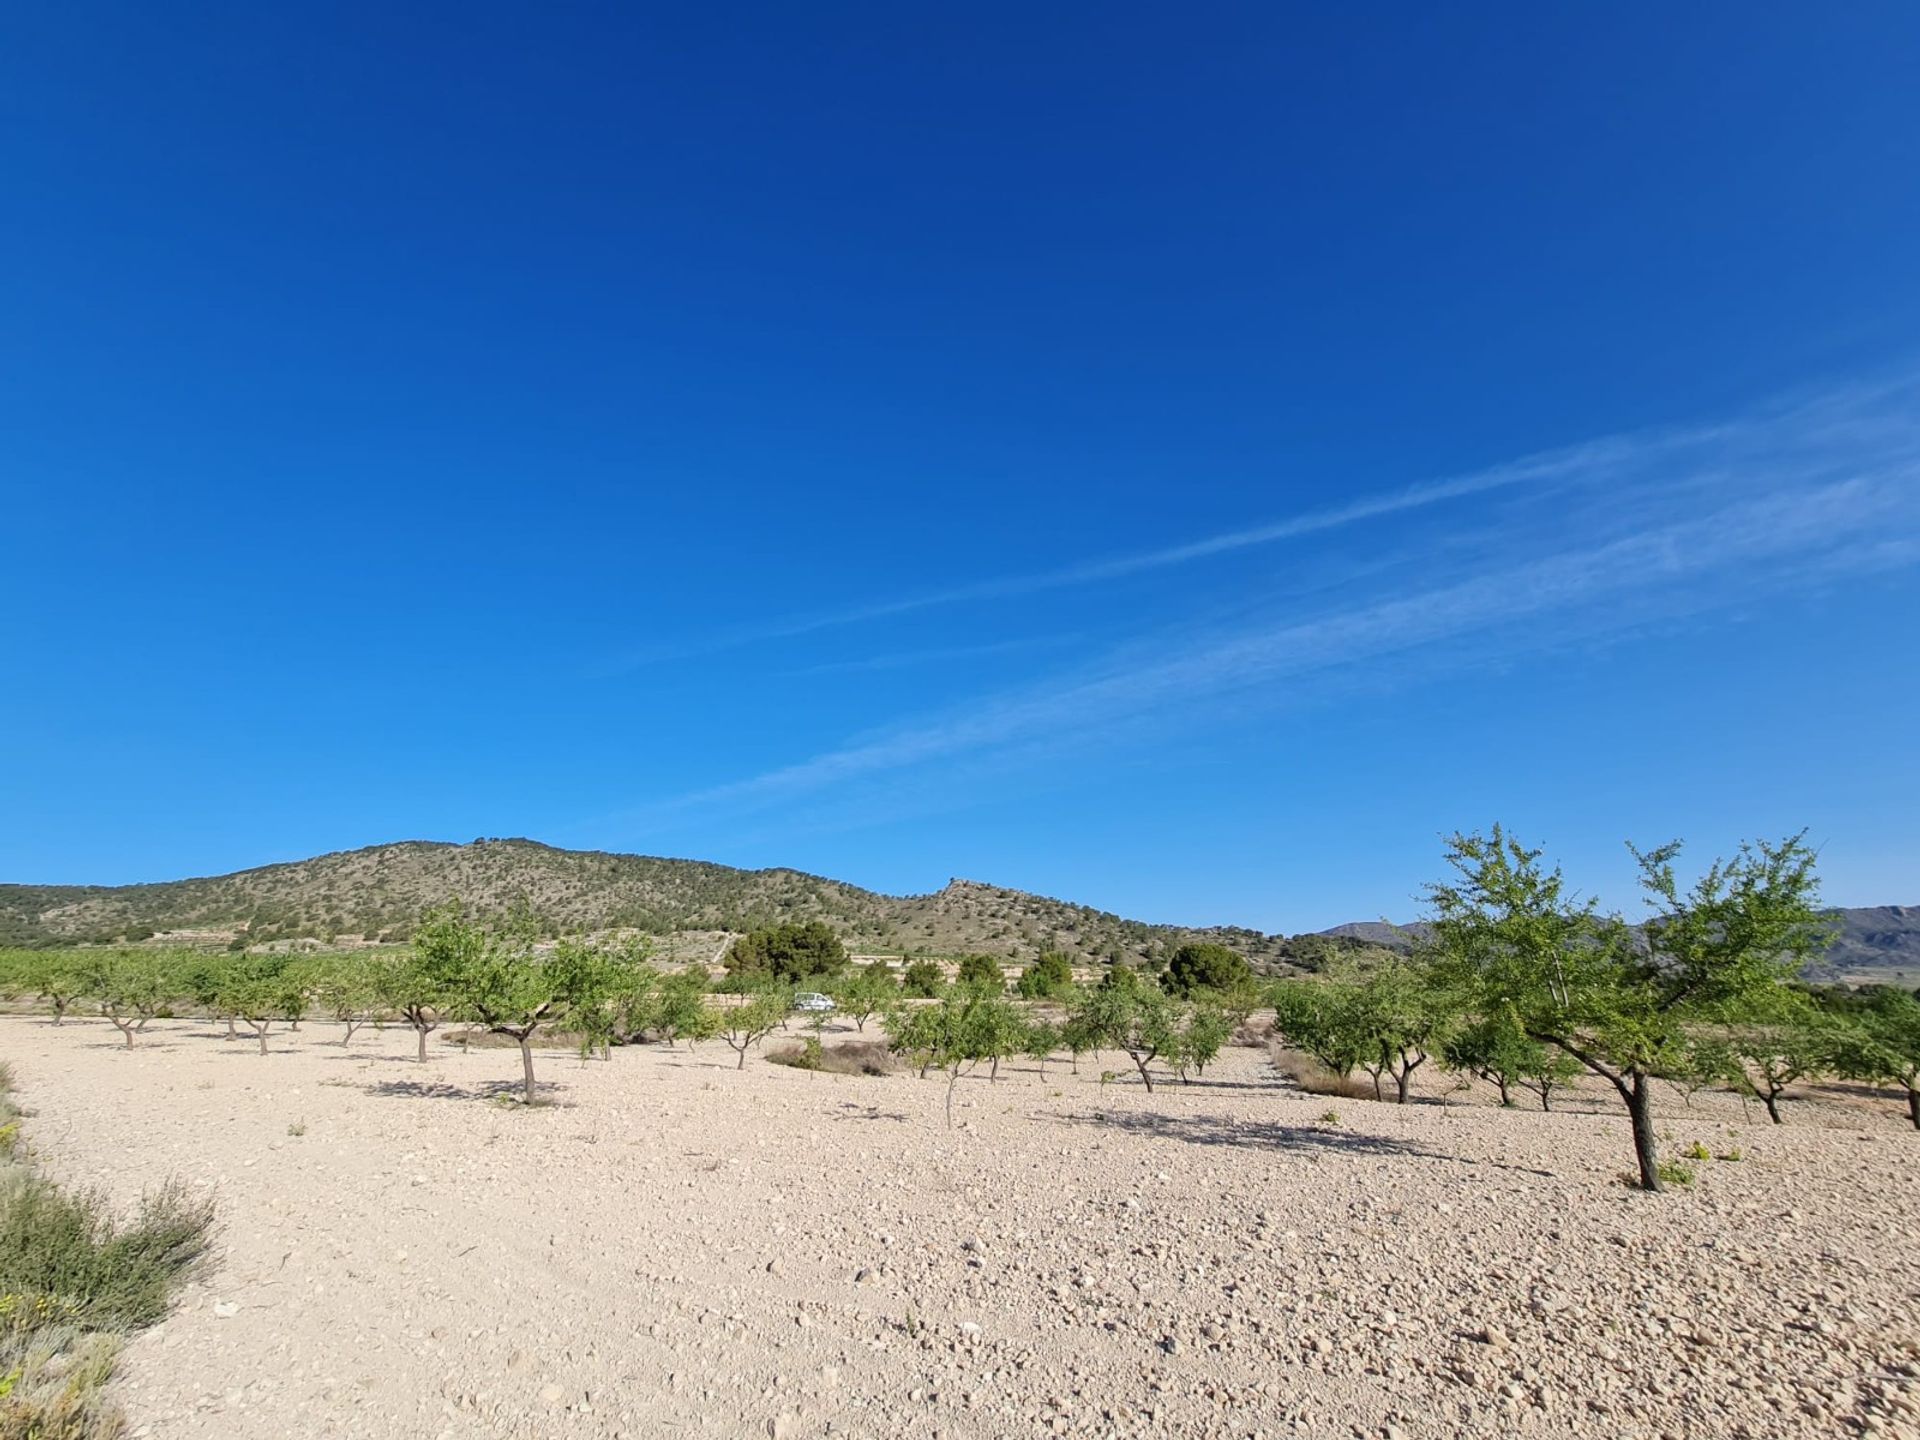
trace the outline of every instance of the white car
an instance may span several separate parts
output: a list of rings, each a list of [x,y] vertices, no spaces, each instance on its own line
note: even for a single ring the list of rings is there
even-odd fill
[[[830,1012],[836,1008],[835,1003],[829,996],[816,992],[800,992],[795,996],[794,1005],[797,1010],[809,1012]]]

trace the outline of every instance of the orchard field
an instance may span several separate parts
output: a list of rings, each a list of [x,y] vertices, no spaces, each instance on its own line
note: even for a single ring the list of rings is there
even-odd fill
[[[374,953],[127,948],[0,952],[0,1335],[0,1437],[69,1440],[138,1436],[1158,1435],[1760,1437],[1920,1432],[1920,998],[1902,988],[1818,989],[1800,979],[1831,933],[1803,842],[1750,846],[1681,887],[1672,846],[1640,855],[1651,915],[1636,926],[1570,896],[1540,857],[1500,833],[1455,837],[1428,931],[1408,952],[1375,951],[1311,979],[1266,979],[1221,944],[1187,943],[1152,965],[1079,969],[1052,951],[1013,971],[989,956],[852,960],[830,927],[808,920],[742,933],[722,969],[659,963],[645,935],[549,936],[531,912],[483,925],[449,905],[423,915],[405,947]]]
[[[1695,1183],[1654,1198],[1622,1184],[1624,1121],[1584,1089],[1551,1113],[1494,1107],[1484,1086],[1437,1104],[1451,1083],[1438,1076],[1406,1107],[1304,1094],[1279,1077],[1264,1048],[1229,1047],[1203,1078],[1145,1088],[1090,1057],[963,1076],[948,1129],[940,1080],[811,1072],[736,1057],[724,1045],[616,1047],[610,1062],[542,1053],[544,1104],[530,1110],[502,1099],[520,1080],[514,1051],[433,1044],[423,1066],[404,1027],[365,1028],[344,1048],[338,1025],[314,1020],[258,1049],[203,1021],[155,1021],[130,1050],[107,1023],[7,1017],[0,1029],[44,1167],[123,1203],[172,1177],[218,1195],[216,1250],[168,1319],[131,1342],[116,1386],[133,1433],[158,1437],[823,1435],[1800,1436],[1912,1433],[1920,1336],[1920,1199],[1912,1133],[1894,1108],[1837,1090],[1800,1101],[1786,1127],[1721,1092],[1662,1107],[1663,1145],[1741,1158],[1698,1161]]]

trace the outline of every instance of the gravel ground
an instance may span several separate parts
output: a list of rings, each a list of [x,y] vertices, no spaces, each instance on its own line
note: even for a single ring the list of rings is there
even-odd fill
[[[1726,1097],[1666,1098],[1661,1118],[1672,1149],[1697,1141],[1742,1159],[1704,1161],[1695,1188],[1653,1198],[1618,1183],[1631,1157],[1616,1116],[1326,1100],[1288,1089],[1258,1050],[1234,1050],[1196,1084],[1100,1083],[1100,1066],[1019,1063],[959,1083],[954,1130],[943,1129],[938,1081],[806,1074],[707,1047],[621,1050],[607,1063],[541,1056],[552,1104],[527,1111],[496,1098],[519,1073],[513,1051],[436,1049],[418,1065],[410,1031],[363,1031],[345,1051],[330,1024],[276,1036],[268,1058],[202,1024],[162,1023],[127,1052],[106,1024],[0,1018],[0,1051],[17,1069],[32,1145],[52,1173],[127,1200],[170,1176],[214,1187],[222,1226],[215,1261],[168,1320],[131,1344],[118,1387],[134,1434],[161,1437],[819,1436],[1751,1436],[1920,1435],[1920,1141],[1892,1104],[1809,1101],[1780,1129]]]

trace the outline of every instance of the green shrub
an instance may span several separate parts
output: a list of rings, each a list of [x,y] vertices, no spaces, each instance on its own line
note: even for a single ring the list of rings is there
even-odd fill
[[[1160,983],[1168,993],[1181,998],[1190,998],[1197,990],[1228,992],[1252,982],[1250,966],[1239,953],[1223,945],[1206,942],[1191,942],[1179,946],[1172,955]]]
[[[970,954],[960,958],[957,973],[957,983],[968,988],[983,987],[998,990],[1004,988],[1004,975],[1000,963],[990,955]]]
[[[943,983],[943,976],[939,966],[929,961],[922,960],[913,962],[906,967],[902,976],[902,988],[906,996],[912,998],[931,999],[938,994]]]
[[[103,1197],[95,1192],[65,1192],[33,1172],[17,1167],[0,1174],[0,1294],[26,1303],[44,1297],[65,1307],[64,1318],[92,1330],[136,1329],[163,1317],[172,1285],[198,1262],[207,1249],[212,1217],[210,1200],[195,1197],[179,1186],[169,1186],[145,1196],[132,1223],[121,1228],[109,1217]]]
[[[1016,988],[1020,997],[1032,999],[1054,998],[1071,989],[1073,982],[1073,973],[1070,959],[1059,951],[1050,951],[1040,955],[1020,976]]]

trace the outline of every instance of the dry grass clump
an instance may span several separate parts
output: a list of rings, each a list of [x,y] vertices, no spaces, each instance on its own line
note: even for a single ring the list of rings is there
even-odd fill
[[[1312,1056],[1286,1046],[1276,1039],[1269,1039],[1268,1046],[1269,1059],[1276,1069],[1305,1093],[1317,1095],[1370,1101],[1378,1099],[1371,1082],[1335,1073]]]
[[[796,1068],[850,1075],[883,1076],[897,1072],[899,1065],[886,1044],[879,1041],[849,1041],[828,1045],[810,1039],[804,1042],[784,1044],[767,1048],[765,1058],[771,1063]]]
[[[0,1065],[0,1130],[8,1139],[0,1149],[0,1440],[111,1440],[123,1432],[121,1417],[103,1395],[123,1334],[163,1318],[172,1288],[205,1254],[212,1222],[211,1202],[172,1185],[146,1196],[131,1224],[116,1225],[98,1192],[66,1192],[25,1165],[14,1142],[18,1118],[9,1098],[13,1074]]]

